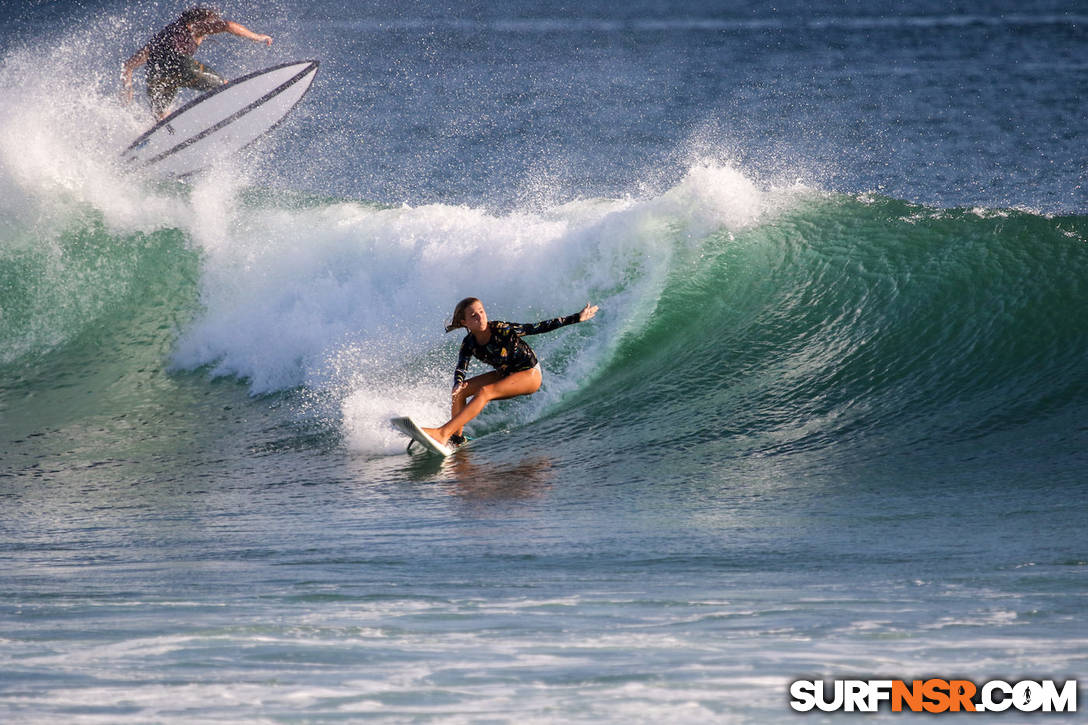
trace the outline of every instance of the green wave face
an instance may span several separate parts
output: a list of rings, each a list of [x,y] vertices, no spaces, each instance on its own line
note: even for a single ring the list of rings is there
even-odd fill
[[[717,439],[724,455],[771,455],[784,452],[821,451],[840,456],[853,449],[860,455],[963,441],[1046,422],[1060,433],[1088,400],[1084,370],[1088,326],[1082,314],[1088,270],[1087,221],[1084,217],[1048,218],[1029,213],[926,209],[891,200],[836,197],[810,200],[774,222],[708,240],[699,259],[675,268],[647,327],[628,337],[599,381],[585,395],[583,416],[590,421],[633,420],[646,432],[631,445],[690,444]]]

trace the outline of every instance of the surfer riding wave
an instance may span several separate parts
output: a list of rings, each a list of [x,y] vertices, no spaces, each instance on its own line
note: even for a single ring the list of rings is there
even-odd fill
[[[241,24],[224,19],[216,8],[197,6],[185,10],[179,18],[162,29],[124,63],[122,73],[125,101],[130,102],[133,96],[132,75],[136,68],[147,63],[147,92],[152,110],[158,120],[165,118],[178,91],[182,88],[190,88],[201,91],[208,91],[227,83],[226,79],[192,57],[206,36],[225,32],[271,46],[272,40],[270,36],[253,32]]]
[[[488,402],[532,394],[538,391],[542,383],[541,368],[531,347],[521,338],[525,335],[539,334],[593,318],[599,308],[588,303],[580,312],[565,317],[528,324],[489,321],[483,305],[478,298],[470,297],[458,302],[446,332],[465,327],[468,332],[461,345],[452,394],[451,419],[439,428],[421,428],[424,432],[440,444],[463,442],[463,427],[482,412]],[[474,356],[496,369],[465,381],[469,363]]]

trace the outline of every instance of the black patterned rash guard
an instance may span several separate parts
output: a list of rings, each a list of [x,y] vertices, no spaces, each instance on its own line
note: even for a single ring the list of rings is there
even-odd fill
[[[580,321],[578,313],[564,317],[527,324],[498,321],[489,321],[488,326],[491,332],[491,338],[486,345],[479,344],[472,333],[468,333],[461,344],[458,362],[454,377],[454,389],[465,382],[468,366],[473,356],[486,363],[505,375],[531,369],[538,364],[537,357],[529,345],[523,340],[521,336],[545,333]]]

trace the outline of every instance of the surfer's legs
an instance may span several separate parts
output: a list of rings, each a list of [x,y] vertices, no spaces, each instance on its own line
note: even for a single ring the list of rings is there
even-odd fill
[[[166,116],[180,88],[189,88],[199,91],[209,91],[228,82],[223,77],[203,64],[190,57],[178,56],[165,63],[149,67],[147,89],[151,107],[154,114],[160,120]]]
[[[454,433],[460,433],[465,425],[481,413],[488,402],[532,394],[538,391],[543,380],[539,366],[532,369],[514,373],[504,376],[496,371],[475,377],[467,381],[465,389],[453,400],[451,420],[439,428],[423,428],[424,432],[444,445]]]
[[[208,91],[227,83],[226,79],[210,68],[192,58],[188,58],[189,61],[185,70],[185,87],[191,88],[202,91]]]
[[[158,120],[166,116],[180,86],[176,75],[167,72],[149,73],[147,84],[147,93],[152,111]]]
[[[497,370],[471,378],[466,381],[465,385],[453,398],[451,406],[451,422],[461,413],[468,403],[469,399],[477,395],[483,386],[496,383],[502,380],[504,375]],[[456,430],[452,431],[451,435],[463,435],[463,425]]]

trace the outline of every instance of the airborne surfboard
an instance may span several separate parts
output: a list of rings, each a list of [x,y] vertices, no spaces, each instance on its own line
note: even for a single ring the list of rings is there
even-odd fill
[[[308,91],[316,75],[319,63],[316,59],[287,63],[243,76],[198,97],[164,118],[130,145],[122,154],[123,160],[135,166],[144,168],[161,177],[184,177],[203,169],[219,158],[244,148],[279,124]]]

